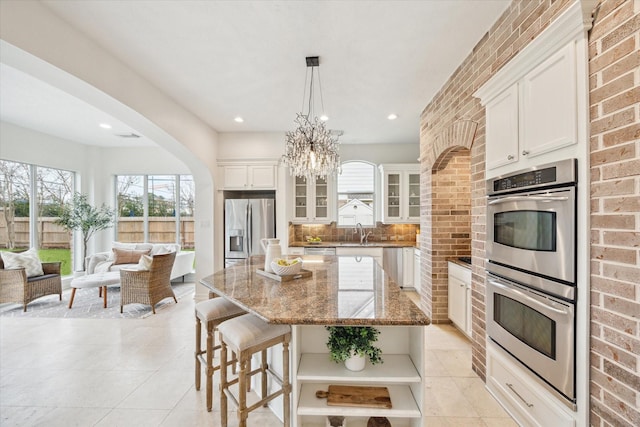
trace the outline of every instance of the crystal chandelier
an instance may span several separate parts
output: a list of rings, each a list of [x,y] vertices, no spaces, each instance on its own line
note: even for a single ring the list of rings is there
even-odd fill
[[[306,97],[306,80],[305,84],[305,93],[303,97],[303,103],[302,112],[297,114],[295,121],[296,129],[286,133],[286,146],[282,161],[289,166],[291,175],[305,177],[308,181],[312,181],[319,177],[325,178],[331,175],[340,174],[340,158],[338,152],[339,145],[338,136],[331,133],[325,126],[326,116],[322,115],[320,119],[314,115],[314,68],[319,67],[319,57],[306,57],[307,68],[311,68],[311,77],[309,87],[308,111],[305,115],[304,108]],[[320,98],[322,104],[322,94],[320,85]],[[318,69],[318,83],[320,81]]]

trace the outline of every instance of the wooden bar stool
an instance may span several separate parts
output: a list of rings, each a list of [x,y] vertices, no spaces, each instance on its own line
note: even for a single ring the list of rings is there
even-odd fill
[[[245,314],[246,312],[233,303],[221,297],[217,297],[212,299],[200,302],[195,307],[196,326],[195,359],[195,386],[196,390],[200,390],[201,380],[201,367],[204,362],[206,369],[206,393],[207,409],[210,413],[212,409],[212,384],[214,371],[220,368],[220,365],[213,366],[213,354],[216,350],[220,349],[220,345],[215,345],[215,333],[219,324],[229,319]],[[202,349],[201,340],[201,330],[202,322],[206,324],[207,337],[205,349]]]
[[[220,401],[221,423],[222,427],[227,427],[227,397],[231,398],[238,408],[239,427],[247,427],[248,413],[262,406],[267,406],[268,402],[283,394],[283,409],[284,427],[290,427],[290,397],[291,387],[289,379],[289,343],[291,339],[291,329],[289,325],[275,324],[270,324],[252,314],[246,314],[224,322],[218,326],[221,344],[220,359]],[[283,347],[283,373],[282,378],[269,367],[267,361],[267,349],[281,343]],[[261,400],[247,408],[247,396],[248,384],[252,376],[261,373]],[[238,377],[229,382],[227,374],[229,361],[227,356],[230,349],[238,356],[239,368]],[[267,372],[280,385],[280,389],[267,396]],[[256,369],[252,371],[250,362],[252,355],[261,352],[261,365]],[[238,399],[231,393],[230,386],[238,383]]]

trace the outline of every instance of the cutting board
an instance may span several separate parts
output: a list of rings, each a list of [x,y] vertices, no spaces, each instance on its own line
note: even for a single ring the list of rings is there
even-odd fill
[[[334,385],[329,385],[328,391],[320,390],[316,392],[316,398],[327,398],[327,405],[332,406],[371,407],[392,409],[390,396],[387,387],[356,386]]]

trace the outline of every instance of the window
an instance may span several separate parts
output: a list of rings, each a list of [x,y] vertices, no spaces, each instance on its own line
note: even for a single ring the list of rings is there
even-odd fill
[[[38,248],[40,259],[44,261],[62,261],[61,270],[63,275],[70,274],[72,263],[71,242],[72,234],[54,223],[61,211],[63,205],[73,198],[75,174],[69,171],[4,160],[0,160],[0,250],[23,250],[32,247]]]
[[[168,175],[123,175],[116,177],[117,199],[117,240],[123,242],[180,243],[183,248],[194,248],[193,220],[194,204],[194,184],[192,176]]]
[[[358,161],[346,162],[342,164],[342,172],[338,177],[338,226],[348,226],[352,227],[359,223],[363,226],[375,226],[375,220],[374,191],[375,185],[375,166],[369,163]]]

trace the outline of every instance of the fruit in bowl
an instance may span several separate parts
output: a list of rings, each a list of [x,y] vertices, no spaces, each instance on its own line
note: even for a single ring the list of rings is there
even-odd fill
[[[313,237],[307,236],[307,241],[308,243],[317,244],[321,242],[322,241],[320,237]]]
[[[279,258],[272,261],[271,267],[275,274],[282,276],[285,275],[290,275],[299,273],[302,267],[302,258],[290,259]]]

